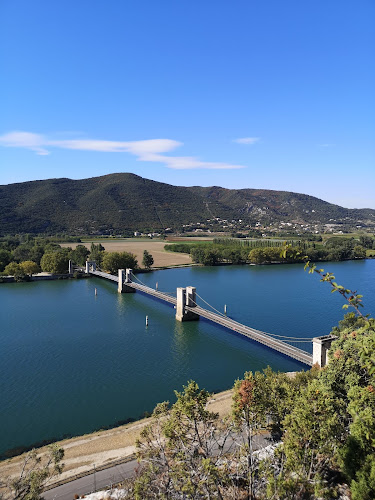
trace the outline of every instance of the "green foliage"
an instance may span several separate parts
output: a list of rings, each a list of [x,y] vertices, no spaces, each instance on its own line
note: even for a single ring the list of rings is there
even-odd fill
[[[104,257],[105,248],[99,243],[97,244],[91,243],[90,256],[90,260],[95,261],[98,267],[102,266],[103,255]]]
[[[371,456],[367,456],[360,470],[356,474],[356,479],[352,481],[351,486],[352,500],[373,500],[375,497],[375,456],[373,455]]]
[[[360,258],[361,259],[366,257],[366,253],[365,249],[362,245],[358,245],[358,242],[354,238],[350,238],[330,237],[326,242],[327,260],[337,260],[356,259]]]
[[[137,260],[134,254],[127,252],[106,252],[103,257],[101,267],[110,273],[115,274],[118,272],[118,269],[124,269],[128,268],[135,269],[138,265]]]
[[[91,252],[83,245],[77,245],[75,249],[70,252],[70,259],[74,262],[72,263],[76,264],[80,266],[84,266],[88,256]]]
[[[340,337],[332,345],[330,353],[330,362],[321,375],[321,384],[334,394],[337,406],[340,410],[340,420],[343,426],[341,437],[342,446],[337,450],[336,457],[344,473],[349,480],[356,481],[368,473],[372,474],[369,462],[375,455],[375,361],[373,357],[375,333],[375,320],[371,319],[367,321],[359,317],[354,331],[352,325],[344,329],[342,324],[340,330]],[[353,316],[348,317],[349,322],[353,322]]]
[[[234,264],[244,264],[249,262],[256,264],[264,264],[286,262],[294,263],[297,262],[303,262],[306,258],[313,262],[331,260],[339,260],[365,258],[366,254],[365,250],[358,245],[352,245],[351,240],[345,245],[348,240],[344,240],[344,246],[331,246],[331,248],[324,248],[320,245],[314,242],[309,242],[301,240],[291,240],[287,242],[264,240],[265,239],[253,240],[249,240],[225,238],[216,238],[212,242],[192,243],[181,243],[165,245],[165,250],[190,254],[194,262],[206,265],[215,265],[222,262]],[[344,239],[339,239],[340,245]],[[286,245],[287,251],[282,250]]]
[[[190,381],[182,392],[175,392],[177,400],[175,404],[171,407],[165,402],[158,405],[153,412],[152,423],[141,432],[141,437],[137,444],[138,459],[141,463],[141,470],[135,481],[133,493],[129,498],[135,498],[141,500],[152,498],[221,498],[221,485],[226,482],[226,469],[220,466],[223,455],[222,445],[213,453],[217,446],[218,435],[216,425],[218,421],[218,415],[207,410],[206,406],[210,395],[206,390],[200,390],[196,382]]]
[[[32,261],[25,261],[20,263],[20,266],[23,271],[26,275],[32,276],[32,275],[40,272],[40,270],[41,270],[39,265]]]
[[[4,271],[5,267],[10,263],[12,259],[12,255],[10,251],[9,250],[1,249],[0,247],[0,272]]]
[[[255,248],[251,250],[249,254],[249,260],[253,263],[257,264],[261,264],[265,262],[266,261],[266,257],[265,252],[263,248]]]
[[[193,262],[202,264],[206,266],[212,266],[216,265],[221,261],[221,257],[219,252],[215,249],[204,248],[200,247],[202,246],[192,247],[190,254],[192,258]]]
[[[22,271],[22,270],[19,264],[15,262],[11,262],[5,267],[4,271],[4,275],[13,276]]]
[[[283,450],[286,457],[285,467],[293,474],[298,475],[298,480],[309,481],[318,475],[322,474],[324,469],[332,458],[333,450],[338,446],[338,437],[342,434],[343,428],[336,409],[335,395],[322,385],[319,380],[315,380],[308,384],[303,393],[297,396],[290,414],[286,416],[284,424],[285,428]]]
[[[171,244],[168,244],[164,245],[164,249],[167,251],[175,252],[180,253],[185,253],[189,254],[192,248],[192,247],[196,246],[195,244],[187,243],[175,243]]]
[[[27,273],[24,270],[21,265],[15,262],[10,262],[5,268],[3,274],[6,276],[13,276],[16,282],[24,281],[27,281],[28,279]]]
[[[69,256],[67,252],[54,252],[50,253],[45,253],[41,260],[41,267],[43,271],[55,274],[63,274],[68,273]]]
[[[360,236],[359,239],[360,245],[366,249],[372,249],[375,242],[375,240],[373,237],[369,236]]]
[[[150,269],[154,262],[153,256],[146,250],[144,250],[142,264],[144,268],[149,269]]]
[[[37,451],[33,450],[25,455],[19,476],[15,478],[10,478],[0,481],[0,486],[4,489],[5,493],[2,498],[5,500],[39,500],[42,496],[44,488],[51,479],[61,474],[64,464],[61,463],[64,456],[64,450],[56,445],[49,445],[47,453],[42,456],[38,456]]]
[[[355,245],[352,251],[352,257],[356,259],[358,258],[361,259],[366,258],[366,251],[364,247],[360,245]]]

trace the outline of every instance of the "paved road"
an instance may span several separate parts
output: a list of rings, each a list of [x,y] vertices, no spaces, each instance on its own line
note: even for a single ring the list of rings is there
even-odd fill
[[[132,460],[123,464],[99,471],[94,474],[90,474],[82,478],[70,482],[52,489],[45,492],[43,496],[44,500],[73,500],[74,495],[86,495],[95,491],[109,489],[112,485],[132,476],[138,465],[137,460]],[[268,446],[270,443],[267,435],[259,435],[254,437],[254,451]],[[225,452],[234,444],[230,439],[226,442]],[[216,454],[214,449],[212,454]]]
[[[109,468],[70,482],[47,491],[43,495],[44,500],[73,500],[75,494],[85,495],[95,491],[109,489],[112,485],[132,476],[138,464],[136,460],[132,460],[128,462]]]

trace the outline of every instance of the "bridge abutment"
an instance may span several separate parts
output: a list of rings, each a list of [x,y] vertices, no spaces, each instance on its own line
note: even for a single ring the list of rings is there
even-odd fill
[[[338,337],[331,335],[325,335],[327,336],[316,337],[312,339],[313,345],[313,365],[318,364],[322,368],[327,365],[329,361],[328,352],[331,346],[332,342],[338,338]]]
[[[131,283],[131,274],[132,270],[130,269],[119,269],[118,272],[118,293],[134,293],[135,289],[127,285],[126,283]]]
[[[188,321],[199,320],[199,315],[191,311],[186,309],[186,306],[191,307],[196,307],[196,288],[190,286],[185,288],[177,288],[176,316],[177,321]]]

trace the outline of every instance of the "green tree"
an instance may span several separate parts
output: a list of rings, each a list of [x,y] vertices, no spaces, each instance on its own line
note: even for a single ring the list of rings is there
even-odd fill
[[[246,461],[245,475],[248,488],[248,498],[251,499],[255,498],[255,489],[254,480],[257,464],[254,458],[253,440],[256,433],[266,425],[267,411],[266,413],[267,403],[265,381],[264,375],[259,372],[254,373],[246,372],[244,380],[237,380],[234,385],[233,404],[233,419],[242,442],[240,448],[240,457],[244,457]]]
[[[21,268],[25,274],[30,276],[31,277],[32,275],[40,272],[40,267],[35,262],[31,261],[23,261],[25,262],[21,262],[20,265]]]
[[[146,250],[144,250],[143,255],[142,265],[147,269],[150,269],[154,262],[153,256]]]
[[[90,260],[95,261],[98,267],[102,266],[103,255],[104,257],[105,248],[100,243],[96,244],[92,242],[91,244],[90,253]]]
[[[36,244],[32,247],[31,248],[29,254],[29,259],[39,265],[42,257],[44,253],[44,246],[39,244]]]
[[[322,386],[318,378],[311,381],[303,392],[297,395],[289,415],[286,416],[284,424],[285,428],[283,439],[282,451],[285,455],[285,461],[283,472],[277,479],[279,486],[286,485],[293,491],[299,492],[300,498],[317,498],[324,489],[322,482],[328,471],[334,468],[334,451],[340,443],[339,438],[343,429],[342,423],[337,412],[337,407],[334,394]]]
[[[241,249],[233,249],[225,248],[227,249],[223,249],[222,254],[223,259],[224,259],[228,262],[230,262],[235,265],[242,264],[246,261],[246,253],[248,252],[245,252],[245,257]]]
[[[194,263],[202,263],[204,256],[204,249],[198,246],[196,247],[190,248],[190,254]]]
[[[70,259],[76,264],[80,266],[84,266],[88,256],[91,252],[83,245],[77,245],[75,249],[70,252]]]
[[[13,249],[13,256],[14,260],[18,262],[25,261],[30,259],[30,254],[32,246],[30,244],[26,243],[27,244],[22,244],[18,246],[14,251]]]
[[[336,404],[340,409],[340,421],[344,424],[340,438],[342,444],[337,449],[334,455],[346,477],[353,488],[353,499],[370,499],[375,497],[375,379],[375,319],[355,318],[354,313],[349,313],[334,333],[340,337],[332,344],[330,352],[330,364],[322,371],[320,380],[325,389],[335,395]]]
[[[4,271],[5,267],[10,263],[12,259],[11,252],[7,250],[3,249],[0,249],[0,272]]]
[[[61,474],[64,466],[61,462],[64,456],[64,450],[56,445],[50,445],[46,454],[39,457],[36,450],[27,453],[23,461],[19,476],[15,478],[7,478],[4,480],[0,480],[0,485],[6,493],[2,495],[4,500],[39,500],[42,496],[43,491],[47,483],[53,478]]]
[[[16,281],[21,281],[25,280],[26,276],[26,274],[18,263],[14,262],[11,262],[5,267],[4,271],[4,275],[9,276],[13,276]]]
[[[355,245],[352,251],[352,258],[359,259],[367,258],[366,257],[366,251],[364,247],[360,245]]]
[[[118,269],[124,269],[129,268],[134,269],[138,266],[137,260],[134,254],[127,252],[109,252],[104,254],[101,267],[108,272],[113,274],[117,273]]]
[[[373,237],[369,236],[360,236],[359,241],[361,246],[362,246],[366,249],[371,249],[373,246],[374,241],[375,241]]]
[[[135,481],[134,494],[133,498],[141,500],[155,498],[224,498],[221,491],[222,485],[226,483],[228,478],[228,470],[222,464],[224,446],[228,433],[218,433],[217,425],[218,421],[218,414],[208,411],[206,405],[211,395],[206,390],[200,390],[196,382],[190,381],[182,392],[175,391],[177,402],[171,408],[167,402],[158,405],[153,412],[152,423],[142,431],[140,439],[137,444],[137,452],[138,458],[141,462],[141,472]]]
[[[67,252],[62,252],[56,251],[58,252],[46,253],[44,254],[41,260],[41,267],[43,271],[56,274],[64,274],[68,272],[68,266],[69,260]]]
[[[261,264],[267,261],[266,255],[263,248],[255,248],[251,250],[249,254],[249,259],[251,263],[260,264]]]

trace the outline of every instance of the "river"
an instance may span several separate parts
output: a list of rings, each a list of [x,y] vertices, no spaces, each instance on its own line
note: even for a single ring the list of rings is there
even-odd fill
[[[192,378],[209,391],[219,391],[229,388],[246,370],[259,370],[269,365],[276,370],[295,371],[306,367],[268,349],[203,320],[187,323],[175,322],[173,307],[139,293],[118,295],[115,283],[94,279],[5,284],[0,284],[0,454],[8,449],[66,435],[79,435],[131,418],[137,418],[163,400],[174,400],[174,389],[179,390]],[[309,275],[301,265],[277,265],[273,266],[228,266],[208,268],[195,267],[157,271],[137,276],[147,285],[172,293],[177,286],[196,286],[198,294],[220,311],[227,305],[228,315],[238,321],[266,332],[297,337],[312,337],[327,334],[343,316],[342,299],[338,294],[331,294],[328,283],[320,283],[318,275]],[[337,282],[364,294],[365,312],[375,314],[375,260],[324,263],[326,269],[336,274]],[[149,326],[144,325],[146,314],[149,318]]]

